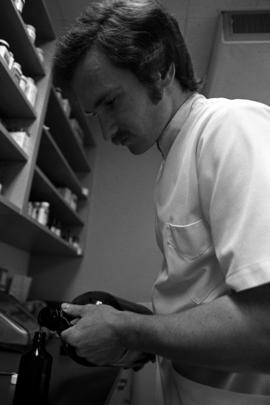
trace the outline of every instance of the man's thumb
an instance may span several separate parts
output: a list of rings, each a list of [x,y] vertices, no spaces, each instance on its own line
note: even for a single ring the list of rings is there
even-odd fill
[[[83,306],[81,305],[72,304],[68,303],[62,303],[61,305],[61,309],[66,313],[75,317],[80,317],[82,313],[82,310]]]

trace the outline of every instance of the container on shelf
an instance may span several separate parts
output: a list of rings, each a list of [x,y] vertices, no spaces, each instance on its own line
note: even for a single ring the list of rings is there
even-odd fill
[[[27,84],[27,77],[22,74],[21,78],[20,79],[19,85],[23,92],[25,92]]]
[[[65,113],[67,117],[69,117],[71,112],[71,107],[68,99],[64,98],[62,100],[62,106]]]
[[[49,216],[50,203],[46,201],[41,201],[39,207],[37,214],[37,221],[41,224],[46,226],[48,224]]]
[[[10,51],[10,56],[9,63],[8,67],[10,71],[12,71],[14,62],[15,61],[13,52]]]
[[[28,203],[28,205],[27,214],[31,217],[33,217],[33,204],[30,200]]]
[[[84,135],[83,131],[76,118],[70,118],[70,121],[69,119],[72,128],[76,137],[81,144],[83,144],[84,140]]]
[[[89,195],[89,189],[86,187],[82,187],[81,192],[82,194],[86,199]]]
[[[25,92],[25,94],[27,98],[33,107],[35,105],[37,94],[37,87],[34,81],[31,77],[27,77],[27,82]]]
[[[53,219],[51,224],[50,227],[51,232],[52,232],[58,236],[60,237],[62,236],[62,232],[61,227],[59,223],[60,222],[55,219]]]
[[[28,132],[23,128],[15,131],[10,131],[9,133],[10,135],[19,146],[27,153],[29,152],[29,140],[30,138]]]
[[[40,207],[40,202],[36,201],[33,201],[32,204],[32,210],[31,215],[33,219],[37,220]]]
[[[78,202],[78,198],[76,194],[72,193],[71,196],[70,200],[70,204],[71,208],[75,211],[77,210]]]
[[[17,10],[21,13],[22,13],[24,5],[25,5],[25,0],[13,0],[13,2]]]
[[[36,36],[36,30],[34,26],[29,24],[26,24],[25,27],[29,37],[32,43],[35,44]]]
[[[15,80],[18,85],[20,84],[20,82],[22,75],[23,75],[21,66],[18,62],[14,62],[12,68],[12,74]]]
[[[55,90],[56,94],[60,101],[61,101],[63,97],[62,96],[62,91],[60,87],[56,87]]]
[[[39,58],[42,64],[44,63],[44,52],[42,48],[38,47],[36,47],[36,51]]]
[[[10,51],[10,47],[8,42],[3,39],[0,39],[0,55],[5,62],[8,68],[10,68],[10,64],[12,56]]]

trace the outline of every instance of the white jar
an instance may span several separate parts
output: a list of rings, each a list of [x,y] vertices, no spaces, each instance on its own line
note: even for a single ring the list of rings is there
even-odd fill
[[[10,60],[11,56],[10,51],[10,47],[8,42],[2,39],[0,39],[0,55],[5,62],[9,69],[10,64]]]
[[[27,77],[23,75],[22,75],[20,79],[19,85],[23,92],[25,92],[27,84]]]
[[[42,49],[38,47],[36,47],[36,51],[39,58],[42,64],[43,62],[44,64],[44,53],[43,49]]]
[[[33,107],[35,105],[37,94],[37,86],[36,86],[34,81],[31,77],[27,77],[27,83],[26,87],[25,94],[27,98]]]
[[[12,72],[13,76],[17,83],[18,84],[19,84],[22,76],[22,70],[21,66],[18,62],[14,62],[12,68]]]
[[[41,224],[46,226],[48,224],[49,214],[49,210],[50,206],[49,202],[45,201],[43,201],[42,203],[41,201],[39,208],[37,217],[37,221]]]
[[[22,13],[24,5],[25,5],[25,0],[13,0],[15,6],[17,10],[21,13]]]
[[[26,130],[24,129],[19,129],[16,131],[10,131],[9,133],[10,135],[19,146],[27,153],[28,153],[29,145],[29,136]]]
[[[13,66],[15,59],[14,60],[14,55],[11,51],[10,53],[10,57],[9,64],[8,66],[10,71],[12,71]]]
[[[35,43],[36,37],[36,30],[34,26],[29,24],[26,24],[25,27],[29,36],[30,39],[33,44]]]

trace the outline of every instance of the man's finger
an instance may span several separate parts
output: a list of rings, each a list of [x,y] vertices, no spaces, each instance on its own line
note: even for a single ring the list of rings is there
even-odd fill
[[[81,317],[83,312],[83,305],[79,305],[67,303],[62,303],[61,306],[62,310],[68,314],[73,316],[76,317]]]

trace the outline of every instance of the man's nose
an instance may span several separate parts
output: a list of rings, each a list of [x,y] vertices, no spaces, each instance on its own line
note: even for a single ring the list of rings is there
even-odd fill
[[[117,131],[117,127],[115,122],[111,117],[107,116],[105,118],[104,114],[102,115],[98,115],[98,118],[100,126],[104,140],[109,141],[113,140],[112,139],[112,138]]]

